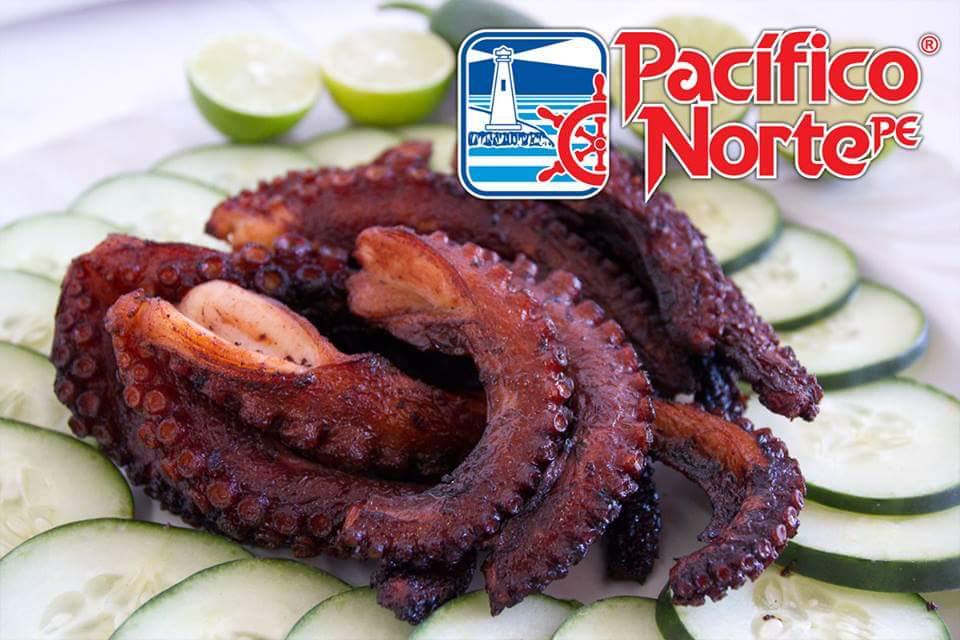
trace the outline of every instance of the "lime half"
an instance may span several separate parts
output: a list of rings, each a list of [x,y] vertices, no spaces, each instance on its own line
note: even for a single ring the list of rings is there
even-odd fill
[[[308,58],[283,44],[262,37],[243,35],[222,40],[206,46],[187,63],[187,73],[192,95],[200,111],[213,126],[235,141],[256,142],[271,138],[288,130],[305,115],[317,100],[320,84],[316,67]]]
[[[808,69],[801,66],[798,70],[797,104],[782,104],[758,105],[758,121],[763,122],[782,122],[793,125],[804,111],[813,110],[817,120],[828,125],[846,122],[865,124],[867,119],[871,114],[880,112],[898,115],[906,112],[909,108],[910,102],[897,105],[885,104],[871,94],[862,104],[851,104],[843,102],[831,96],[828,104],[811,105],[807,94],[808,84]],[[865,69],[859,66],[849,69],[848,78],[851,84],[861,86],[866,84]],[[832,43],[830,47],[831,57],[844,50],[854,48],[871,48],[875,45],[846,43]],[[889,67],[886,72],[888,81],[892,84],[899,83],[900,70],[894,67]],[[894,142],[888,138],[877,157],[881,157],[896,146]],[[793,158],[793,147],[777,146],[786,158]]]
[[[746,36],[729,24],[709,18],[696,16],[673,16],[661,20],[653,26],[668,32],[674,36],[681,47],[691,47],[701,50],[712,59],[725,50],[750,46]],[[663,79],[644,82],[643,92],[644,103],[660,103],[666,105],[685,131],[689,133],[691,109],[689,104],[675,103],[666,96]],[[741,119],[750,106],[745,104],[733,104],[719,100],[712,108],[712,126]],[[733,70],[733,78],[736,83],[746,86],[750,84],[752,79],[752,71],[744,66]],[[643,128],[641,124],[632,125],[635,132],[642,136]],[[615,98],[619,105],[619,96],[615,95]]]
[[[328,48],[322,60],[323,78],[330,93],[337,104],[356,122],[379,126],[390,126],[410,124],[423,119],[435,109],[443,98],[454,69],[454,55],[449,45],[439,37],[431,33],[391,30],[373,30],[352,34],[341,39]]]

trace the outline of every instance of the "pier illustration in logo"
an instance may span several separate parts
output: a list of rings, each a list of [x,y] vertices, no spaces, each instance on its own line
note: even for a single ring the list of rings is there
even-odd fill
[[[460,50],[459,159],[459,178],[469,192],[483,198],[513,198],[534,197],[583,198],[594,194],[606,183],[609,161],[609,111],[606,46],[592,32],[575,30],[495,31],[487,30],[471,34]]]

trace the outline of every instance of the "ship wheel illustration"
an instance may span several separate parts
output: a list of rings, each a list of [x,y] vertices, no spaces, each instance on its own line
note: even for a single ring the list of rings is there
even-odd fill
[[[608,145],[606,133],[606,126],[608,118],[607,97],[605,90],[605,79],[602,73],[595,73],[593,80],[595,90],[591,101],[576,108],[565,115],[556,114],[545,105],[538,106],[536,112],[540,117],[550,121],[557,130],[557,146],[559,158],[552,165],[540,171],[536,178],[538,182],[547,182],[556,175],[565,174],[582,183],[592,186],[602,186],[606,178]],[[583,139],[588,143],[585,147],[573,150],[574,139]],[[596,157],[592,170],[584,166],[586,159],[591,156]],[[595,126],[595,133],[590,133],[584,125],[591,120]]]

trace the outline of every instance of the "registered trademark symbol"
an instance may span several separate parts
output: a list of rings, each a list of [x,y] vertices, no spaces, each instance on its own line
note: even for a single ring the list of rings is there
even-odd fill
[[[924,34],[919,38],[918,45],[920,52],[928,56],[935,55],[940,49],[941,45],[941,41],[938,35],[932,32],[929,32]]]

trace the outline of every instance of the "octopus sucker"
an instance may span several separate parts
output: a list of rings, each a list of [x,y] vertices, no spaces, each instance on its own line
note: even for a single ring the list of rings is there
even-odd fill
[[[605,318],[603,311],[591,300],[575,303],[580,285],[572,275],[554,271],[540,286],[527,282],[543,300],[546,315],[555,323],[560,341],[567,347],[574,390],[571,402],[575,422],[561,469],[543,493],[539,492],[524,511],[508,521],[491,544],[492,550],[483,567],[492,612],[496,614],[565,575],[580,560],[618,514],[623,500],[631,495],[646,463],[645,455],[651,439],[650,424],[653,418],[652,391],[635,353],[617,324]],[[566,523],[561,530],[553,526],[558,522]]]
[[[806,488],[796,460],[788,456],[785,445],[767,429],[749,430],[692,406],[657,400],[655,404],[654,437],[653,452],[657,459],[679,471],[699,485],[710,498],[714,512],[711,521],[700,537],[707,546],[676,561],[670,572],[669,582],[675,603],[689,605],[702,604],[707,597],[718,601],[730,589],[738,588],[748,579],[753,580],[774,561],[798,528],[798,514],[804,503]]]
[[[582,224],[589,226],[593,233],[607,239],[623,260],[635,265],[653,286],[662,316],[670,319],[667,329],[674,342],[701,356],[717,356],[735,367],[740,376],[753,386],[762,402],[774,412],[790,417],[815,418],[822,391],[815,378],[801,366],[790,347],[782,346],[771,326],[761,320],[736,286],[723,272],[717,260],[708,250],[703,236],[683,213],[676,208],[670,196],[659,192],[645,202],[640,170],[633,160],[617,152],[611,152],[610,178],[604,190],[594,198],[568,202],[567,206]]]
[[[569,418],[565,405],[574,388],[566,372],[567,355],[538,299],[525,290],[509,286],[514,273],[493,253],[474,245],[456,245],[440,232],[424,237],[406,229],[373,227],[359,234],[355,255],[362,269],[348,281],[351,311],[417,346],[453,353],[469,353],[476,363],[487,396],[487,425],[478,443],[461,464],[430,489],[418,495],[399,499],[374,497],[350,510],[344,528],[344,543],[365,556],[380,555],[394,562],[411,565],[454,564],[481,540],[495,534],[503,520],[516,513],[536,487],[543,468],[555,457]]]
[[[252,191],[246,191],[221,203],[212,213],[206,231],[239,247],[251,241],[269,245],[278,234],[293,231],[321,244],[351,250],[358,234],[368,227],[403,225],[425,234],[441,229],[456,243],[475,243],[511,260],[522,254],[535,261],[543,271],[561,270],[578,275],[583,285],[584,295],[600,304],[627,332],[657,387],[670,394],[694,391],[698,375],[685,353],[672,347],[663,318],[657,314],[655,298],[628,271],[605,257],[558,218],[557,207],[542,202],[478,200],[467,195],[454,177],[432,173],[428,168],[430,145],[420,142],[407,142],[387,151],[371,165],[349,169],[324,168],[290,173]]]

